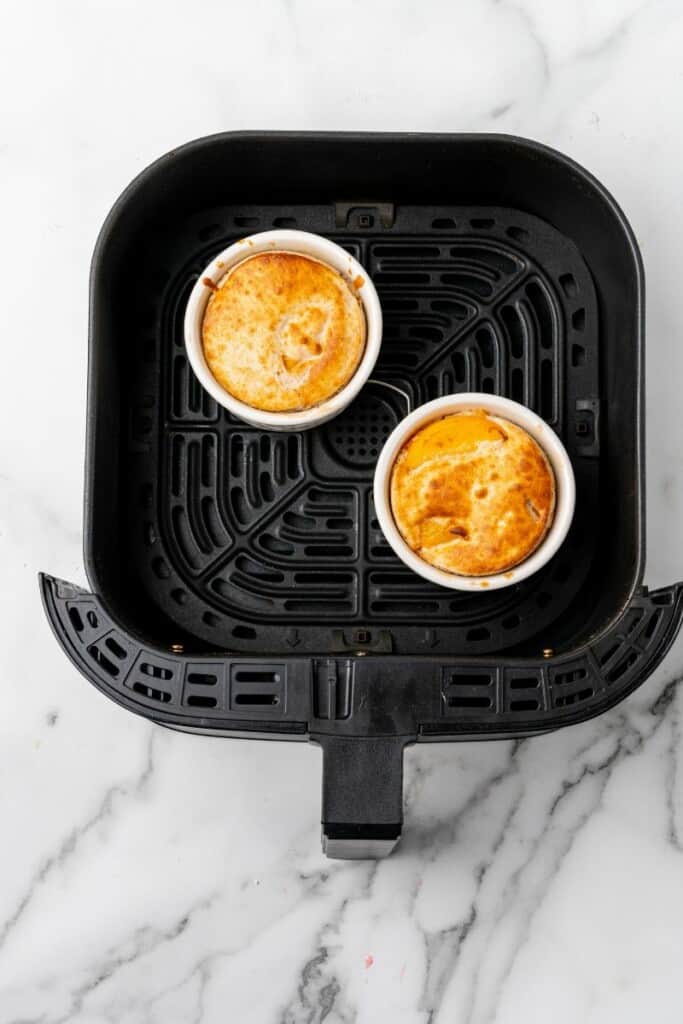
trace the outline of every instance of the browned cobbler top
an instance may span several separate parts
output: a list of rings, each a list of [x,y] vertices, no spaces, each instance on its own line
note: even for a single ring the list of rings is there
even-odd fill
[[[552,522],[555,505],[555,481],[553,471],[542,449],[525,430],[506,420],[478,409],[451,414],[432,422],[415,433],[402,448],[395,461],[391,479],[391,507],[397,527],[406,542],[425,561],[448,572],[469,576],[487,575],[508,570],[523,561],[540,545]]]
[[[211,373],[226,391],[254,408],[266,411],[291,411],[312,408],[334,395],[351,379],[362,357],[365,345],[366,325],[362,307],[351,283],[347,283],[338,272],[313,258],[289,252],[267,252],[247,258],[227,274],[210,297],[202,325],[202,339],[205,358]]]

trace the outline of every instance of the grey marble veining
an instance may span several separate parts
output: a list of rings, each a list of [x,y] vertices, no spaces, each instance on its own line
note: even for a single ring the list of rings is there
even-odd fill
[[[648,584],[659,585],[683,578],[683,450],[679,411],[683,361],[680,291],[683,12],[676,2],[609,0],[559,5],[538,0],[344,4],[291,0],[192,7],[180,2],[38,3],[0,11],[0,145],[4,353],[0,477],[2,715],[0,719],[0,1024],[488,1024],[643,1024],[680,1024],[683,929],[683,643],[679,640],[658,672],[624,704],[593,722],[531,741],[414,747],[406,753],[405,837],[396,855],[381,864],[326,862],[319,848],[320,752],[306,745],[212,740],[166,732],[125,713],[86,684],[60,654],[41,612],[35,575],[40,568],[83,583],[81,537],[88,263],[99,225],[116,195],[150,160],[188,138],[230,128],[493,130],[540,138],[587,165],[621,202],[641,243],[647,274]]]

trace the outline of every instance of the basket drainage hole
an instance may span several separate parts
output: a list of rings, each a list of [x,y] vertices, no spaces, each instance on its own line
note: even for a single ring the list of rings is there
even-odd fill
[[[456,223],[453,218],[441,217],[443,218],[437,218],[432,221],[432,228],[439,230],[455,229]]]
[[[327,520],[327,525],[330,530],[343,530],[350,529],[353,525],[353,520],[349,518],[331,518]]]
[[[98,617],[94,611],[90,609],[86,616],[87,621],[90,627],[94,629],[98,627],[99,623]]]
[[[306,558],[315,557],[324,557],[333,558],[347,557],[353,554],[353,548],[347,545],[309,545],[304,548],[304,554]]]

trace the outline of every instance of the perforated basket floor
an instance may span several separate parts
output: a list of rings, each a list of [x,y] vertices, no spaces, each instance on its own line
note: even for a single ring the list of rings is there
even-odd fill
[[[509,650],[546,630],[578,594],[590,565],[594,540],[584,518],[597,499],[599,480],[599,351],[596,298],[591,276],[575,246],[546,223],[509,209],[402,207],[395,213],[329,207],[224,207],[189,218],[150,237],[129,277],[137,295],[135,320],[128,325],[129,427],[127,476],[127,563],[152,602],[185,633],[214,648],[245,651],[326,652],[358,648],[399,653],[440,652],[474,654]],[[410,409],[441,394],[478,390],[506,395],[531,407],[554,428],[567,446],[577,477],[577,516],[562,551],[541,573],[515,587],[487,595],[458,594],[427,583],[402,566],[383,539],[372,504],[372,477],[377,456],[389,432]],[[385,318],[382,352],[371,381],[344,414],[320,428],[297,434],[266,433],[234,420],[204,392],[190,370],[184,351],[182,326],[185,304],[194,282],[212,256],[239,237],[275,226],[294,226],[330,236],[363,263],[377,287]]]

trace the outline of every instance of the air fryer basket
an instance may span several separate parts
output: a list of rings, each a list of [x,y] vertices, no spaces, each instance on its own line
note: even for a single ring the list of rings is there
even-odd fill
[[[194,732],[310,739],[323,746],[323,832],[331,856],[382,855],[401,835],[402,748],[415,741],[529,735],[585,719],[615,704],[644,680],[667,651],[681,622],[681,584],[649,594],[644,586],[642,389],[643,283],[639,253],[627,222],[603,187],[569,159],[532,142],[501,136],[245,134],[224,134],[189,144],[159,160],[135,180],[113,208],[98,241],[92,267],[85,523],[86,567],[93,595],[44,575],[41,582],[47,614],[64,649],[86,677],[121,704],[161,724]],[[560,435],[569,452],[577,479],[577,513],[569,536],[557,556],[539,574],[507,590],[475,595],[446,591],[413,575],[395,558],[379,531],[372,503],[372,475],[379,450],[394,425],[413,407],[442,394],[475,390],[505,394],[535,409]],[[246,426],[218,406],[195,381],[183,352],[182,319],[189,290],[208,260],[233,240],[275,226],[295,227],[328,235],[355,255],[377,285],[385,318],[382,352],[372,379],[344,415],[307,433],[277,434]]]

